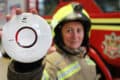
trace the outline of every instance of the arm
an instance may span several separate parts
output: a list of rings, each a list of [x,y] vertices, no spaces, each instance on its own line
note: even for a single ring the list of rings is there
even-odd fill
[[[21,63],[14,61],[12,61],[8,67],[8,75],[7,73],[8,80],[40,80],[40,79],[42,75],[43,70],[44,66],[43,68],[41,61],[42,63],[42,60],[32,63],[25,64],[27,63]]]
[[[42,74],[43,68],[44,68],[42,64],[43,58],[42,59],[40,58],[41,59],[35,62],[28,63],[20,62],[13,60],[12,61],[8,67],[8,75],[7,73],[8,80],[40,80],[40,78]],[[16,15],[20,15],[22,13],[21,9],[16,9]],[[8,21],[11,19],[9,18],[6,20]],[[31,12],[31,13],[36,14],[35,12]]]
[[[42,78],[41,80],[57,80],[57,69],[55,65],[54,65],[49,61],[45,59],[44,61],[45,65],[43,73]]]

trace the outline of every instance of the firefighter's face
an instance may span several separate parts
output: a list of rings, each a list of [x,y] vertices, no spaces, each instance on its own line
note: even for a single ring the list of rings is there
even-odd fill
[[[73,22],[69,22],[65,23],[62,29],[62,33],[63,41],[66,47],[70,48],[71,49],[75,49],[79,48],[83,41],[84,37],[84,32],[83,25],[79,22],[71,21]]]

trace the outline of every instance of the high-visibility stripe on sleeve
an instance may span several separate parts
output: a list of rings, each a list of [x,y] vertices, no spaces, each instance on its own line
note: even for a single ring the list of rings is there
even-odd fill
[[[49,80],[49,76],[46,70],[44,70],[43,75],[41,80]]]
[[[64,79],[68,78],[79,71],[80,71],[81,68],[79,63],[77,62],[75,62],[69,65],[69,66],[62,70],[57,73],[58,79],[59,80],[66,80]]]

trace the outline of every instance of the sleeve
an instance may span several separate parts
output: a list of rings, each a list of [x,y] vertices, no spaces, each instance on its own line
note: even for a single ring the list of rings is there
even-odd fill
[[[42,79],[40,80],[58,80],[57,77],[57,72],[58,70],[56,66],[50,62],[49,61],[45,61],[45,67],[43,72]]]
[[[30,64],[15,62],[17,61],[13,61],[9,64],[8,69],[8,71],[7,76],[8,80],[40,80],[41,78],[44,67],[43,66],[41,63],[41,60],[40,62],[28,63]]]

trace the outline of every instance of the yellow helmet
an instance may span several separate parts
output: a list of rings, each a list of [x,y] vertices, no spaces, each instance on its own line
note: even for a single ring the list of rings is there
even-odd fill
[[[77,20],[86,21],[88,24],[90,21],[89,16],[87,12],[86,13],[85,9],[83,9],[81,5],[78,3],[75,2],[68,4],[62,7],[53,15],[53,20],[52,18],[51,25],[54,30],[58,25],[59,24],[64,21],[73,20]]]
[[[53,16],[53,18],[51,22],[51,25],[53,29],[54,39],[54,41],[58,47],[62,47],[63,44],[64,46],[63,40],[62,42],[62,37],[61,32],[62,26],[65,22],[72,21],[79,21],[83,24],[84,28],[85,32],[84,30],[85,37],[82,45],[86,46],[88,43],[87,44],[88,40],[88,35],[91,25],[91,23],[90,18],[88,14],[79,3],[73,2],[71,3],[70,3],[60,8]]]

